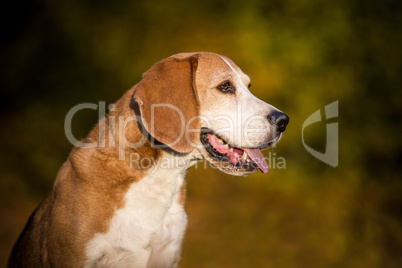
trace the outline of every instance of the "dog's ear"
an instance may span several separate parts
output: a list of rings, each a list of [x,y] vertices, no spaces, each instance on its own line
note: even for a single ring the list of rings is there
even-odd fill
[[[158,141],[167,145],[174,150],[183,153],[187,153],[191,151],[199,140],[200,130],[200,123],[199,116],[200,106],[196,90],[195,79],[195,75],[198,63],[198,56],[193,56],[179,59],[172,57],[168,58],[157,63],[149,70],[143,74],[143,77],[136,87],[133,97],[138,104],[140,110],[142,122],[146,130]]]

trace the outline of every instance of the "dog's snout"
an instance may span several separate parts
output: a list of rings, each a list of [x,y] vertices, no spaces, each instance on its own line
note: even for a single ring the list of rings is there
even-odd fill
[[[277,111],[275,112],[274,112],[269,115],[268,114],[268,119],[273,125],[277,127],[277,130],[280,132],[284,132],[286,129],[287,124],[288,126],[289,121],[289,117],[285,114],[281,112]]]

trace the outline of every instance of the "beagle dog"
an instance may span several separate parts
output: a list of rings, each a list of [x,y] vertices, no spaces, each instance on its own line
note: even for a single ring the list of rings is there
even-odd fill
[[[247,175],[259,169],[264,173],[268,172],[268,166],[261,151],[279,140],[289,121],[288,116],[272,106],[255,97],[249,90],[250,78],[229,58],[217,54],[201,52],[176,54],[157,63],[143,75],[142,80],[128,91],[116,103],[105,118],[101,119],[86,138],[76,145],[59,171],[52,190],[33,213],[13,249],[7,267],[177,267],[180,257],[181,245],[187,222],[184,206],[186,191],[185,175],[188,168],[204,158],[222,171],[234,175]]]

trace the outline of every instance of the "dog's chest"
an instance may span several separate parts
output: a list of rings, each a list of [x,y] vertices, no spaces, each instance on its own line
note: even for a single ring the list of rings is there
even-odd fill
[[[149,174],[138,182],[132,184],[126,194],[125,199],[126,204],[123,208],[116,211],[110,222],[110,226],[108,232],[104,234],[98,234],[91,240],[87,246],[88,266],[118,266],[123,267],[126,265],[135,263],[140,267],[150,267],[149,264],[159,262],[166,263],[173,262],[180,249],[181,240],[187,223],[187,217],[182,205],[179,204],[180,196],[180,190],[184,181],[184,174],[175,170],[163,170],[159,169]],[[153,257],[159,260],[152,260]],[[167,248],[171,252],[166,252]]]

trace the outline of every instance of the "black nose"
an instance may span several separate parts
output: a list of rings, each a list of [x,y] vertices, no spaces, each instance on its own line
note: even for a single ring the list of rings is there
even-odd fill
[[[278,131],[280,132],[284,132],[286,129],[287,124],[288,126],[289,121],[289,117],[285,114],[281,112],[277,111],[269,115],[268,114],[268,119],[272,124],[276,126]]]

